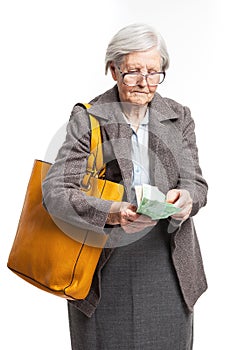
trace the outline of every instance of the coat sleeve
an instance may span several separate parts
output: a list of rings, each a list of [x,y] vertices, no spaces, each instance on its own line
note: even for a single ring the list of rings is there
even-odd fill
[[[90,140],[91,134],[88,115],[84,109],[79,106],[75,106],[72,112],[70,120],[68,124],[66,138],[62,146],[59,151],[55,161],[52,165],[42,185],[43,199],[44,205],[52,217],[63,221],[77,227],[94,231],[100,233],[104,233],[104,228],[110,207],[113,202],[86,195],[80,188],[80,184],[86,170],[87,160],[90,153]]]
[[[194,216],[198,211],[202,207],[206,204],[207,200],[207,193],[208,187],[207,183],[203,177],[201,169],[199,163],[198,151],[196,143],[195,128],[195,124],[188,107],[183,107],[183,113],[184,111],[182,126],[182,149],[180,161],[180,175],[178,183],[178,188],[184,189],[188,190],[193,200],[193,206],[191,216]]]

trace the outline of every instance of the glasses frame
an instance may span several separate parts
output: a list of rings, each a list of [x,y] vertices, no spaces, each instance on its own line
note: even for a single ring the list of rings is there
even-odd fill
[[[131,84],[129,85],[124,82],[124,77],[129,74],[131,75],[135,74],[133,75],[143,76],[146,80],[147,85],[150,86],[157,86],[161,84],[165,79],[166,75],[165,71],[154,72],[150,73],[144,74],[140,72],[125,72],[123,73],[120,68],[121,67],[117,67],[119,72],[121,75],[123,84],[130,87],[137,86],[140,84],[135,84],[131,85]],[[148,84],[147,77],[156,74],[163,74],[163,79],[157,84]]]

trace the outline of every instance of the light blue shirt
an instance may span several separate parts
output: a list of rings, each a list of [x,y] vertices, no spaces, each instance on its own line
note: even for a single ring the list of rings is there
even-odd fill
[[[148,132],[149,114],[148,109],[146,114],[139,126],[137,132],[133,127],[125,116],[124,117],[131,128],[133,132],[131,142],[132,140],[132,153],[131,155],[133,163],[132,189],[133,193],[134,191],[134,186],[139,185],[146,184],[150,184],[149,165],[149,154],[148,150],[149,146],[149,136]],[[135,197],[134,192],[131,197]],[[136,202],[134,199],[133,201],[135,204]]]

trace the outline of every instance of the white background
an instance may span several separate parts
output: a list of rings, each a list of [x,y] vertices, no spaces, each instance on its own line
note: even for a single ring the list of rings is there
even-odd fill
[[[27,350],[50,349],[66,350],[70,348],[66,305],[65,301],[41,291],[23,281],[6,268],[7,259],[15,234],[29,176],[35,158],[44,159],[49,143],[56,132],[68,119],[73,105],[78,102],[85,102],[114,85],[111,76],[104,76],[104,55],[109,40],[122,26],[135,22],[145,22],[154,26],[165,38],[171,58],[171,64],[165,83],[157,90],[162,94],[190,107],[195,121],[200,160],[204,175],[210,185],[208,204],[195,218],[210,289],[200,298],[195,308],[195,339],[194,350],[211,350],[238,349],[237,328],[237,216],[237,178],[236,174],[237,150],[236,122],[237,114],[237,76],[237,59],[235,31],[236,19],[235,1],[203,0],[146,0],[91,1],[61,0],[9,0],[0,4],[1,62],[0,68],[1,100],[1,232],[0,257],[1,261],[0,302],[1,332],[0,347],[5,350],[18,348]]]

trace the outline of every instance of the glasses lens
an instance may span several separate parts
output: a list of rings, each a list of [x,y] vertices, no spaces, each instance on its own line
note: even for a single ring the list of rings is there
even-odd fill
[[[140,74],[136,73],[130,73],[132,74],[128,73],[130,74],[125,74],[124,79],[123,81],[125,82],[123,83],[129,86],[136,86],[138,82]]]
[[[158,72],[158,73],[149,74],[147,77],[147,81],[148,85],[155,86],[162,83],[164,79],[164,74],[162,72]]]

